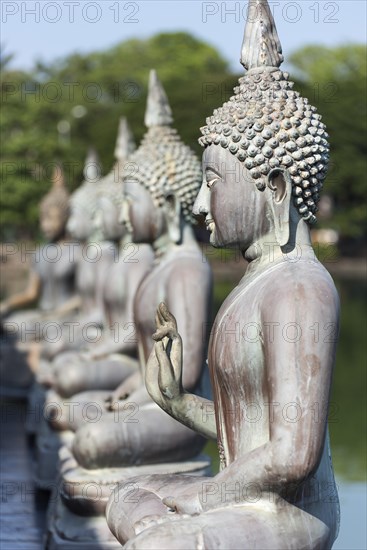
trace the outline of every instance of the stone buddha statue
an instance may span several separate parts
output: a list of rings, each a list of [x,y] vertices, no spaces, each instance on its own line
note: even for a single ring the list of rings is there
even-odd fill
[[[176,131],[171,127],[172,116],[166,95],[156,73],[151,71],[145,123],[148,129],[139,148],[130,158],[130,163],[138,167],[133,175],[130,167],[122,174],[123,194],[122,219],[132,232],[134,242],[151,244],[155,252],[155,267],[142,282],[135,297],[134,314],[138,344],[140,365],[143,372],[152,347],[151,330],[154,325],[156,305],[163,299],[169,302],[177,317],[182,319],[187,331],[187,347],[184,354],[188,365],[184,383],[187,388],[199,388],[204,362],[205,338],[196,339],[197,332],[203,333],[203,326],[206,322],[211,292],[211,275],[207,263],[203,262],[201,251],[193,234],[191,208],[201,181],[201,169],[196,157],[189,148],[182,143]],[[172,439],[165,442],[165,461],[176,460],[196,455],[203,442],[202,438],[193,437],[193,433],[168,417],[153,403],[145,388],[144,377],[140,372],[123,382],[110,399],[112,409],[121,409],[130,401],[139,407],[139,426],[131,425],[132,435],[125,434],[130,444],[121,444],[121,424],[114,421],[116,415],[111,413],[100,425],[86,425],[77,431],[73,447],[73,453],[79,464],[89,470],[96,467],[123,466],[136,463],[150,463],[162,460],[162,449],[154,434],[154,426],[160,424],[162,430],[173,431]],[[177,445],[180,437],[188,438],[192,445],[183,450],[183,444]],[[194,296],[196,305],[192,311],[188,306]],[[179,295],[173,300],[175,289],[179,289]],[[201,281],[202,287],[197,290],[197,279]]]
[[[67,226],[76,238],[85,239],[85,248],[91,244],[98,246],[99,258],[97,262],[89,262],[87,254],[81,254],[77,272],[77,282],[81,289],[82,299],[86,304],[84,315],[76,319],[73,342],[69,343],[69,348],[75,348],[56,356],[50,368],[39,378],[42,383],[53,388],[47,392],[44,409],[46,413],[37,437],[38,483],[41,487],[50,486],[56,474],[58,448],[64,442],[70,440],[69,426],[65,419],[70,420],[68,405],[66,398],[84,390],[113,390],[122,381],[138,369],[136,338],[134,334],[132,306],[136,290],[153,263],[153,254],[150,245],[135,246],[124,225],[119,221],[122,201],[121,185],[118,181],[118,174],[122,170],[135,146],[126,120],[121,118],[115,151],[116,163],[110,173],[96,184],[94,177],[87,181],[75,194],[71,202],[72,215]],[[81,399],[88,402],[93,401],[94,393],[85,392]],[[54,409],[59,413],[55,420],[52,415]],[[50,415],[50,427],[46,421]],[[106,398],[110,392],[103,394]]]
[[[87,324],[89,338],[92,339],[92,330],[97,331],[104,325],[104,315],[102,301],[102,290],[110,267],[114,260],[116,250],[113,242],[107,239],[95,225],[94,218],[96,210],[97,198],[101,180],[99,159],[95,150],[90,148],[86,158],[83,172],[84,176],[84,181],[70,197],[70,213],[67,223],[67,230],[69,234],[75,241],[76,245],[72,251],[76,266],[75,280],[76,284],[76,293],[64,306],[64,311],[72,312],[73,325],[69,325],[67,330],[63,330],[61,337],[55,341],[44,343],[41,350],[41,356],[50,360],[62,351],[70,349],[78,349],[85,345],[84,332]]]
[[[54,169],[51,189],[40,203],[40,224],[43,235],[47,242],[37,247],[33,252],[28,252],[32,259],[28,284],[25,290],[6,299],[1,303],[0,308],[1,313],[4,318],[3,325],[9,340],[15,340],[17,348],[27,357],[29,361],[19,362],[24,366],[20,370],[15,367],[14,361],[7,357],[5,350],[7,342],[4,342],[3,352],[4,358],[3,362],[4,372],[2,376],[2,383],[12,385],[29,385],[32,377],[29,368],[25,365],[31,364],[33,368],[36,363],[32,360],[34,342],[38,342],[45,338],[47,331],[47,324],[50,319],[63,319],[63,306],[72,296],[74,292],[74,277],[75,265],[70,256],[71,244],[65,237],[65,228],[69,212],[69,196],[66,188],[62,166],[58,165]],[[37,309],[29,309],[15,312],[15,310],[30,306],[37,301]],[[8,362],[13,365],[9,370]]]
[[[328,162],[328,136],[316,110],[293,87],[288,75],[279,69],[283,59],[275,24],[266,0],[256,0],[257,18],[246,23],[241,62],[247,71],[229,101],[215,111],[202,129],[204,179],[193,209],[194,215],[203,215],[214,247],[239,247],[249,264],[243,278],[222,304],[211,332],[208,359],[214,397],[212,403],[185,389],[185,328],[174,315],[170,304],[161,304],[158,309],[154,348],[146,365],[145,377],[148,393],[168,414],[206,437],[217,441],[221,469],[213,478],[202,477],[149,475],[131,478],[116,488],[107,505],[107,519],[111,530],[125,549],[224,548],[249,549],[330,549],[338,532],[339,507],[330,454],[327,425],[328,405],[339,321],[339,299],[331,277],[314,255],[310,239],[310,227],[316,220],[317,205]]]
[[[69,397],[79,392],[90,390],[112,390],[138,367],[136,337],[133,322],[133,303],[137,288],[152,267],[153,255],[151,246],[147,244],[135,244],[125,224],[121,223],[122,194],[119,176],[126,167],[127,171],[132,165],[129,158],[135,147],[131,132],[124,117],[120,121],[115,151],[116,162],[110,173],[99,183],[95,208],[94,225],[107,241],[114,243],[116,247],[113,260],[106,271],[107,276],[100,287],[99,292],[104,321],[104,326],[101,337],[84,346],[83,352],[73,356],[69,354],[63,357],[58,357],[55,361],[53,372],[53,389],[63,397]]]
[[[85,417],[77,419],[78,413],[75,408],[74,425],[77,429],[71,447],[72,454],[62,462],[60,492],[62,500],[54,513],[51,531],[55,540],[61,533],[74,543],[79,536],[92,545],[97,539],[100,547],[106,548],[115,540],[108,529],[104,516],[104,509],[112,487],[119,481],[139,472],[179,472],[202,473],[208,468],[208,460],[199,456],[205,439],[168,415],[157,406],[146,391],[144,380],[145,365],[152,349],[151,333],[155,325],[155,311],[160,301],[165,300],[183,327],[185,374],[182,385],[188,390],[202,394],[202,380],[206,354],[205,330],[211,298],[211,272],[194,237],[191,210],[202,180],[201,166],[193,152],[183,144],[172,124],[172,115],[165,91],[153,70],[150,77],[145,123],[148,129],[139,148],[130,157],[130,164],[137,167],[133,174],[128,166],[122,173],[122,220],[132,233],[133,242],[152,245],[155,255],[154,267],[140,284],[134,300],[134,316],[138,344],[140,371],[127,379],[115,390],[107,404],[100,401],[106,411],[97,422],[89,422]],[[98,499],[85,497],[91,484],[98,487]],[[73,396],[74,403],[83,403],[83,393]],[[73,526],[78,525],[78,530],[69,528],[71,513]]]
[[[100,164],[98,156],[94,149],[90,148],[87,154],[83,169],[84,181],[72,194],[69,201],[69,215],[66,227],[67,232],[71,238],[69,254],[71,263],[74,267],[75,277],[75,285],[74,294],[55,311],[47,317],[47,321],[51,326],[56,325],[58,333],[55,338],[45,338],[32,345],[32,357],[36,378],[28,398],[29,403],[26,426],[29,435],[37,432],[42,421],[42,411],[44,404],[46,389],[53,384],[52,360],[58,353],[65,358],[65,349],[77,349],[85,345],[83,336],[87,330],[87,335],[90,339],[103,324],[103,309],[99,290],[103,284],[115,255],[115,245],[111,242],[98,242],[103,237],[94,225],[94,215],[96,208],[96,197],[100,179]],[[100,255],[99,262],[91,261],[96,254]]]

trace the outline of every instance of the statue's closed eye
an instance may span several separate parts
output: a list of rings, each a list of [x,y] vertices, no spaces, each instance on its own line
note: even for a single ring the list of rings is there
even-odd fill
[[[220,179],[218,177],[214,177],[216,178],[213,178],[209,180],[207,180],[207,186],[209,189],[213,187],[212,186]]]

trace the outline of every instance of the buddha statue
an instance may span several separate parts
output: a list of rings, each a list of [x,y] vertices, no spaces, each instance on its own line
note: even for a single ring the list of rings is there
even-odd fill
[[[40,227],[46,242],[28,253],[32,258],[28,283],[26,289],[5,299],[0,305],[0,312],[3,318],[3,326],[6,337],[2,347],[3,360],[2,365],[2,385],[22,389],[27,389],[32,380],[33,372],[36,368],[37,363],[34,359],[34,343],[43,340],[48,333],[48,324],[51,319],[63,319],[63,306],[72,297],[74,290],[74,277],[75,265],[70,256],[71,244],[65,236],[65,228],[69,212],[69,195],[65,184],[63,170],[61,165],[57,165],[53,173],[51,189],[40,203]],[[18,357],[22,356],[25,361],[14,362],[11,351],[13,341],[18,352]],[[37,301],[37,309],[16,310],[29,307]]]
[[[52,361],[53,357],[67,349],[77,349],[85,344],[83,336],[86,331],[89,338],[93,337],[103,324],[103,309],[101,305],[100,294],[96,289],[102,286],[115,255],[115,245],[111,242],[98,242],[101,238],[100,232],[95,229],[93,219],[96,207],[96,196],[100,179],[100,164],[98,156],[94,149],[90,148],[87,154],[83,169],[84,181],[72,194],[69,201],[69,216],[66,226],[67,232],[73,241],[70,248],[70,260],[74,266],[75,276],[75,293],[65,303],[48,317],[48,321],[52,324],[57,323],[58,334],[56,338],[44,339],[32,344],[32,357],[36,373],[35,380],[28,395],[28,412],[26,418],[26,429],[29,435],[33,435],[38,432],[43,421],[42,414],[47,388],[51,387],[53,382]],[[96,253],[100,256],[99,262],[91,261]]]
[[[42,382],[51,387],[45,398],[44,415],[37,439],[38,483],[44,487],[50,486],[56,474],[57,454],[61,444],[70,439],[69,427],[64,418],[69,419],[68,397],[84,390],[112,390],[122,381],[138,369],[136,340],[133,336],[133,318],[132,307],[136,289],[151,267],[153,255],[150,245],[134,245],[124,225],[120,223],[121,197],[121,188],[117,177],[135,146],[126,120],[121,118],[115,151],[116,163],[111,172],[91,189],[88,181],[71,204],[75,215],[68,223],[70,230],[81,239],[83,230],[87,225],[83,220],[83,205],[90,204],[92,234],[101,250],[100,258],[97,264],[86,261],[79,266],[84,273],[76,273],[81,287],[89,281],[95,283],[86,296],[94,299],[97,309],[90,308],[85,317],[78,324],[80,335],[88,334],[89,343],[80,339],[80,351],[74,350],[57,355]],[[83,399],[93,400],[93,394],[87,392]],[[95,337],[89,331],[94,328],[99,331]],[[53,408],[60,414],[54,419]],[[49,416],[50,426],[46,423]],[[83,331],[88,326],[88,332]]]
[[[330,455],[327,426],[328,406],[339,320],[339,299],[331,277],[314,255],[310,239],[310,227],[316,220],[317,203],[328,164],[328,136],[316,110],[292,88],[288,75],[279,69],[283,58],[274,21],[267,0],[256,0],[258,18],[246,22],[241,61],[247,71],[234,91],[234,95],[208,118],[199,141],[204,146],[203,163],[204,179],[193,209],[194,215],[204,216],[213,247],[239,247],[249,264],[243,277],[221,306],[211,332],[208,353],[208,363],[213,389],[213,403],[185,390],[185,328],[175,316],[170,304],[159,304],[154,348],[146,365],[145,377],[148,393],[168,414],[206,437],[217,441],[221,470],[212,478],[203,477],[150,475],[131,478],[117,487],[109,501],[106,513],[110,529],[125,549],[223,548],[250,549],[330,549],[337,535],[339,516],[338,500]]]
[[[62,336],[55,341],[43,342],[40,352],[41,357],[50,360],[65,350],[79,349],[85,345],[85,326],[87,325],[89,339],[93,339],[93,331],[97,333],[104,324],[104,315],[101,294],[108,272],[114,260],[116,252],[114,243],[103,235],[94,222],[97,195],[101,186],[100,163],[97,153],[94,149],[90,147],[85,161],[83,173],[84,181],[74,192],[70,199],[70,213],[67,223],[67,231],[77,244],[73,251],[76,267],[75,279],[76,283],[76,292],[72,299],[64,305],[64,311],[73,312],[71,320],[75,323],[62,331]]]
[[[57,358],[54,363],[52,388],[62,397],[69,397],[80,392],[90,390],[114,390],[119,383],[138,368],[136,338],[133,323],[133,302],[138,287],[151,268],[154,256],[151,246],[147,244],[135,244],[127,227],[120,220],[122,204],[122,195],[119,175],[124,169],[129,170],[132,165],[129,158],[135,147],[126,119],[121,118],[115,152],[116,162],[110,173],[100,182],[96,199],[96,209],[94,224],[106,239],[116,244],[116,251],[113,263],[109,266],[108,276],[100,290],[105,326],[100,338],[84,347],[82,353]]]
[[[160,301],[165,300],[185,330],[184,347],[185,374],[182,385],[188,390],[202,394],[204,390],[202,382],[206,355],[206,343],[205,330],[211,298],[211,273],[208,263],[204,262],[193,232],[191,210],[202,180],[201,166],[193,152],[183,144],[172,124],[172,115],[166,94],[156,74],[153,70],[150,75],[145,123],[148,128],[139,148],[130,157],[130,164],[137,166],[133,174],[128,166],[122,173],[122,220],[132,233],[133,242],[152,245],[155,255],[154,266],[138,287],[134,302],[134,315],[138,344],[140,371],[126,379],[113,393],[107,403],[99,402],[106,412],[95,422],[89,422],[75,411],[74,424],[75,433],[69,457],[65,448],[59,452],[62,457],[60,491],[61,499],[55,509],[50,529],[54,541],[63,534],[73,544],[82,537],[84,544],[97,542],[103,548],[115,541],[107,526],[104,516],[104,509],[112,488],[119,480],[127,479],[138,472],[147,473],[157,472],[166,473],[189,472],[193,474],[205,473],[210,462],[200,455],[205,439],[168,415],[154,403],[146,390],[144,380],[145,366],[152,348],[151,333],[155,325],[155,310]],[[88,489],[91,485],[98,488],[98,498],[88,497]],[[83,393],[73,396],[74,403],[83,403]],[[69,528],[71,513],[73,528]]]

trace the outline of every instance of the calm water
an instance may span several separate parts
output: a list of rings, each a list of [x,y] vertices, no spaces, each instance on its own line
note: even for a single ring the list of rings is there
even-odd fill
[[[334,550],[367,550],[366,521],[366,506],[367,496],[366,473],[366,326],[366,303],[367,285],[365,281],[336,279],[335,282],[339,292],[341,301],[341,325],[331,399],[331,411],[329,425],[334,468],[336,476],[341,507],[341,524],[339,536],[333,547]],[[218,283],[215,288],[215,312],[235,285],[235,283]],[[213,458],[214,468],[218,466],[216,447],[209,444],[208,450]]]

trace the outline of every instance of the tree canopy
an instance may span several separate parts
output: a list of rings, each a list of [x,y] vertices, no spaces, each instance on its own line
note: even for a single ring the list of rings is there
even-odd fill
[[[105,174],[111,167],[119,116],[126,116],[138,143],[145,130],[143,122],[149,69],[155,68],[167,92],[177,128],[183,140],[200,154],[198,142],[199,129],[213,110],[230,97],[238,76],[231,73],[228,64],[215,48],[188,34],[180,32],[159,34],[145,40],[127,40],[108,50],[86,54],[75,54],[47,65],[39,63],[29,72],[11,70],[9,63],[11,55],[0,54],[1,88],[2,180],[1,189],[2,211],[0,222],[2,238],[38,237],[38,203],[49,187],[53,165],[57,160],[64,163],[69,189],[73,190],[81,180],[84,159],[89,146],[94,146],[99,153]],[[324,189],[332,196],[335,204],[335,215],[330,224],[347,236],[358,237],[366,233],[366,216],[362,201],[365,191],[366,114],[364,102],[366,82],[365,48],[357,44],[337,48],[307,47],[294,53],[290,60],[294,68],[292,78],[296,80],[296,87],[317,106],[328,127],[332,146],[332,168]]]
[[[338,229],[342,236],[353,237],[364,237],[367,232],[367,218],[365,205],[366,195],[367,120],[366,105],[366,47],[361,45],[347,45],[334,48],[318,46],[310,46],[294,53],[290,60],[298,73],[298,86],[306,97],[317,106],[327,127],[331,148],[331,162],[329,172],[325,182],[324,192],[332,196],[335,207],[333,218],[329,224]]]

